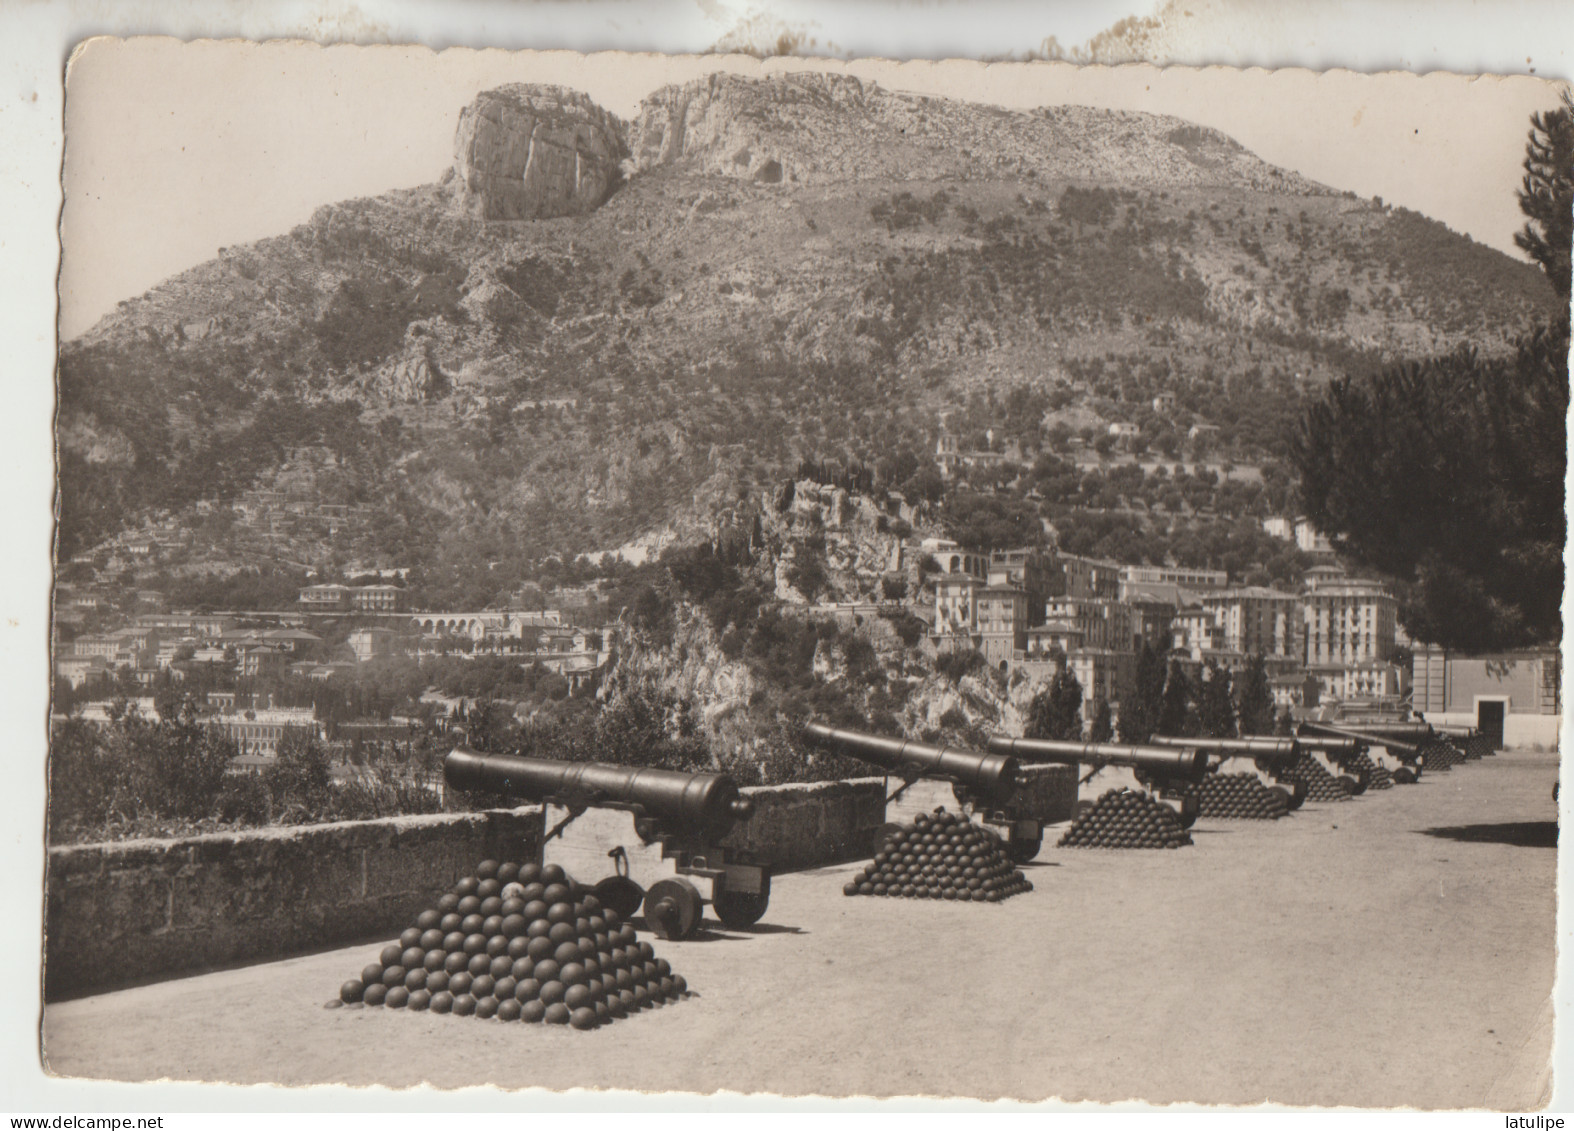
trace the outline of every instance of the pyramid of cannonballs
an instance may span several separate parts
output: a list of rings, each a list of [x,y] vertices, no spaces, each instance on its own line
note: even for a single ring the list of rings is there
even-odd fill
[[[340,1002],[513,1021],[544,1022],[588,1029],[688,995],[686,984],[611,908],[603,907],[592,893],[580,888],[558,867],[485,861],[428,909],[358,977],[341,986]]]
[[[1366,771],[1368,779],[1368,789],[1379,790],[1393,788],[1395,783],[1392,774],[1387,768],[1376,763],[1365,751],[1355,754],[1348,767],[1355,772]]]
[[[1351,795],[1346,784],[1329,772],[1317,758],[1303,752],[1281,775],[1290,782],[1301,781],[1307,785],[1307,800],[1315,802],[1335,802],[1351,800]]]
[[[1129,789],[1112,789],[1101,796],[1074,821],[1058,843],[1060,847],[1117,848],[1175,848],[1193,844],[1175,809],[1149,794]]]
[[[1484,734],[1473,734],[1464,739],[1464,746],[1467,756],[1473,758],[1478,758],[1489,755],[1493,755],[1497,752],[1489,739]]]
[[[1199,786],[1192,787],[1199,801],[1198,816],[1208,818],[1275,820],[1286,816],[1289,811],[1288,801],[1284,793],[1264,785],[1257,775],[1249,772],[1230,774],[1209,774]]]
[[[1454,744],[1445,738],[1434,738],[1424,744],[1425,769],[1430,772],[1447,770],[1465,761],[1466,757]]]
[[[912,824],[900,826],[889,834],[873,860],[844,887],[844,894],[986,902],[996,902],[1033,889],[1031,883],[1014,867],[1000,838],[989,830],[943,808],[917,817]]]

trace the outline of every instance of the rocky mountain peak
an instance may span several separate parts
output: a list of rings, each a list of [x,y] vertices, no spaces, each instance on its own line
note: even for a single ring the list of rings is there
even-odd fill
[[[511,84],[482,93],[461,112],[455,138],[454,171],[458,203],[466,211],[486,220],[523,220],[578,215],[592,211],[604,201],[620,179],[620,164],[627,155],[622,122],[582,93],[559,85]]]

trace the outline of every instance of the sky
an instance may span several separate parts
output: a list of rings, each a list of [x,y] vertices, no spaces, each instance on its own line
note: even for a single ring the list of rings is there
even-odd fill
[[[449,163],[457,114],[479,91],[508,82],[553,82],[580,88],[612,112],[630,118],[649,91],[714,70],[758,71],[762,65],[748,56],[542,53],[216,41],[183,44],[171,39],[93,40],[80,49],[68,72],[60,320],[63,337],[74,337],[125,300],[233,245],[287,232],[323,204],[434,181]],[[1415,209],[1510,255],[1521,219],[1515,198],[1530,112],[1557,105],[1557,86],[1529,76],[1471,79],[1443,73],[1427,75],[1098,66],[1078,67],[1066,63],[886,62],[778,58],[763,67],[841,69],[889,87],[1021,107],[1067,103],[1172,114],[1220,129],[1266,160],[1331,186]]]

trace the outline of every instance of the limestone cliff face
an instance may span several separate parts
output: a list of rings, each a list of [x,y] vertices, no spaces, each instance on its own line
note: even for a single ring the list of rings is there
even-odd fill
[[[455,138],[454,168],[461,207],[486,220],[525,220],[577,215],[593,211],[606,199],[620,178],[620,164],[626,155],[622,123],[582,93],[555,85],[513,84],[482,93],[462,111]]]
[[[1219,132],[1165,116],[1065,106],[1018,110],[887,90],[846,75],[794,73],[754,78],[718,73],[686,84],[659,89],[646,99],[626,135],[637,171],[668,167],[695,175],[719,176],[765,184],[830,184],[864,180],[984,180],[1004,177],[1087,180],[1172,187],[1224,184],[1286,194],[1322,194],[1328,190],[1293,173],[1268,165]]]

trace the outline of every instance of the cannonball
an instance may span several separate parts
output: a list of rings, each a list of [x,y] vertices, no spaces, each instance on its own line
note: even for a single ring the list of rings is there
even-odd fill
[[[478,932],[466,935],[463,939],[460,948],[464,953],[472,955],[484,953],[488,937]]]
[[[493,1018],[497,1013],[500,1003],[496,997],[487,996],[477,998],[475,1016],[481,1019]]]
[[[403,966],[396,963],[383,968],[382,983],[390,988],[403,984],[407,971]]]
[[[548,958],[536,962],[534,967],[533,976],[544,983],[548,981],[556,980],[562,967],[560,963],[553,959]]]
[[[567,1024],[570,1019],[570,1012],[563,1003],[557,1002],[547,1006],[543,1018],[546,1023],[557,1025]]]
[[[549,1005],[562,1002],[566,994],[567,987],[560,981],[554,979],[543,982],[537,996],[540,1000]]]
[[[523,979],[531,977],[536,963],[527,956],[522,956],[514,960],[510,970],[510,975],[516,979]]]
[[[444,971],[451,975],[467,970],[470,956],[461,949],[447,952],[443,967]]]
[[[549,904],[546,918],[550,924],[566,926],[572,933],[575,929],[573,925],[576,917],[572,905],[568,901],[559,900]]]
[[[609,1024],[613,1019],[608,1003],[604,1001],[597,1001],[594,1006],[594,1010],[596,1018],[597,1024]]]
[[[538,1000],[532,1000],[521,1003],[521,1010],[520,1019],[525,1022],[532,1023],[538,1023],[543,1020],[547,1007]]]
[[[463,951],[466,934],[459,931],[451,931],[440,940],[439,948],[447,951]]]
[[[566,985],[584,984],[588,980],[584,966],[576,961],[562,965],[558,977]]]
[[[419,914],[414,925],[418,929],[424,931],[437,926],[442,914],[438,909],[428,909]]]
[[[564,1002],[572,1011],[590,1005],[593,999],[590,987],[582,984],[566,986]]]
[[[392,944],[383,948],[379,956],[380,964],[384,967],[399,964],[402,955],[405,948],[396,944]]]
[[[486,933],[495,933],[500,927],[502,920],[501,909],[503,901],[495,896],[483,901],[477,913],[481,915],[485,924],[496,924],[490,927],[482,927]]]
[[[506,918],[511,915],[521,914],[527,902],[517,894],[523,890],[519,885],[515,884],[505,888],[502,898],[500,913]]]
[[[565,943],[577,943],[579,936],[572,923],[559,922],[553,924],[548,933],[548,939],[554,944],[554,948]]]
[[[475,977],[467,971],[451,974],[448,988],[457,996],[469,993]]]
[[[423,950],[437,949],[442,947],[445,933],[435,928],[431,928],[420,933],[414,945]]]
[[[490,879],[496,876],[499,866],[499,862],[495,860],[489,859],[481,862],[477,867],[475,875],[481,880],[485,880]]]
[[[509,939],[501,934],[495,934],[488,937],[484,953],[493,958],[506,955]]]
[[[466,897],[473,896],[479,887],[480,879],[475,876],[469,876],[461,879],[455,886],[454,893],[459,896],[461,901]]]
[[[511,940],[523,936],[528,925],[528,921],[520,914],[514,913],[503,917],[499,925],[499,932]]]
[[[361,999],[367,1006],[379,1006],[384,1004],[388,987],[380,981],[373,983],[367,984]]]
[[[560,865],[553,864],[542,866],[538,878],[543,883],[548,885],[566,883],[568,876]]]
[[[418,945],[422,932],[421,928],[411,927],[402,932],[399,939],[399,943],[400,947],[407,950]]]
[[[636,985],[633,990],[634,1000],[634,1008],[639,1009],[647,1008],[651,1003],[649,991],[644,985]]]
[[[429,1007],[432,996],[431,992],[424,988],[410,990],[407,1006],[411,1011],[425,1011]]]
[[[450,974],[442,969],[428,974],[425,987],[435,994],[447,990],[451,979]]]
[[[462,916],[469,916],[479,913],[482,901],[476,896],[472,894],[462,897],[455,911]]]
[[[474,996],[466,992],[455,995],[452,1012],[458,1016],[469,1016],[475,1013],[477,1001]]]
[[[430,1005],[431,1013],[444,1014],[450,1013],[453,1009],[455,999],[451,992],[445,991],[440,991],[432,994]]]
[[[517,863],[509,862],[502,862],[495,873],[495,879],[501,884],[507,884],[513,882],[519,874],[520,867]]]
[[[531,940],[522,934],[510,938],[505,952],[508,956],[517,960],[526,957]]]
[[[478,913],[473,913],[462,917],[456,930],[463,935],[477,934],[481,933],[485,918]]]
[[[526,954],[534,960],[539,961],[552,956],[558,945],[545,935],[541,935],[530,939],[527,945]]]
[[[493,995],[500,1000],[513,999],[517,991],[517,981],[510,975],[506,974],[497,978],[493,990]]]
[[[546,919],[549,907],[546,902],[538,898],[525,902],[520,913],[528,923]]]
[[[595,956],[587,955],[580,960],[585,972],[587,980],[593,983],[599,980],[601,972],[601,966],[599,961]]]
[[[492,958],[487,973],[496,980],[511,974],[514,960],[509,959],[506,954],[500,954]]]
[[[383,968],[382,963],[375,963],[365,966],[360,975],[360,980],[366,985],[381,981]]]
[[[540,995],[541,982],[531,976],[516,981],[514,993],[515,998],[523,1002],[536,1000]]]
[[[561,943],[554,949],[552,958],[560,964],[580,961],[584,950],[578,940],[568,940]]]
[[[386,1007],[398,1009],[403,1008],[409,1003],[410,991],[402,985],[396,985],[388,988],[384,1001]]]
[[[563,903],[567,909],[566,914],[571,920],[573,913],[572,892],[565,884],[552,884],[546,886],[543,890],[540,897],[550,908]]]
[[[501,1021],[516,1021],[520,1019],[522,1011],[521,1003],[511,998],[499,1000],[496,1011],[497,1019]]]
[[[340,985],[339,1000],[345,1003],[362,1001],[364,997],[366,986],[360,979],[351,979]]]
[[[467,971],[473,975],[478,976],[489,972],[492,958],[483,952],[470,955],[466,967]]]
[[[543,899],[546,888],[541,882],[525,883],[519,897],[528,903],[536,901],[547,902]]]
[[[475,977],[469,990],[478,1000],[493,994],[496,981],[490,974],[483,974]]]
[[[605,1004],[608,1011],[612,1018],[620,1019],[628,1016],[628,1006],[622,999],[620,994],[613,992],[607,996]]]
[[[451,892],[443,895],[439,900],[437,906],[438,911],[445,914],[452,912],[456,909],[460,898],[463,893]]]
[[[426,987],[427,971],[421,967],[416,967],[408,970],[403,984],[408,989],[412,991]]]

